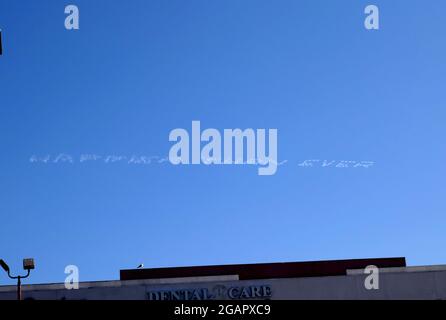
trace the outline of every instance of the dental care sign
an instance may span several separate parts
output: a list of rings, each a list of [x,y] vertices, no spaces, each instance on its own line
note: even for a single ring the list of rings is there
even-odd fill
[[[233,300],[256,299],[270,299],[272,296],[272,290],[269,285],[249,286],[236,286],[228,287],[221,285],[217,285],[212,288],[190,288],[170,290],[152,291],[148,291],[147,294],[149,300],[226,300],[228,299]]]

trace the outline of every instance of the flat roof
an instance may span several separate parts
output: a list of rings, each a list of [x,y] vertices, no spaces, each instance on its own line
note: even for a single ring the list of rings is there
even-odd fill
[[[390,258],[381,258],[338,260],[295,262],[273,263],[243,264],[183,267],[134,269],[120,270],[120,280],[139,280],[146,279],[177,278],[215,276],[238,275],[240,280],[263,279],[286,278],[311,277],[334,276],[347,275],[347,270],[352,269],[363,269],[370,265],[373,265],[379,268],[389,268],[406,267],[406,261],[405,257],[394,257]]]

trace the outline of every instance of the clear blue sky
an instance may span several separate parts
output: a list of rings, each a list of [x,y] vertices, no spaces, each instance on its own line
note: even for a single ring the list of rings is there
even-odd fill
[[[35,257],[37,267],[30,282],[63,282],[65,265],[74,264],[80,268],[81,281],[119,278],[119,269],[136,267],[141,262],[150,267],[406,256],[410,265],[446,263],[446,190],[445,186],[446,84],[445,0],[340,1],[188,0],[113,1],[99,0],[46,1],[1,0],[0,5],[0,27],[3,31],[4,53],[0,58],[0,256],[18,271],[23,257]],[[168,132],[177,127],[190,128],[192,120],[200,120],[204,128],[277,128],[279,132],[279,160],[289,160],[273,177],[258,176],[256,168],[249,166],[196,166],[109,164],[99,161],[79,163],[80,154],[166,156],[170,147]],[[306,159],[375,161],[373,168],[301,168],[297,164]],[[67,31],[64,27],[64,6],[73,3],[80,7],[80,31]],[[366,4],[379,5],[381,30],[367,32],[363,25]],[[75,157],[74,163],[30,163],[31,155],[55,155],[66,153]],[[0,271],[0,284],[13,283]]]

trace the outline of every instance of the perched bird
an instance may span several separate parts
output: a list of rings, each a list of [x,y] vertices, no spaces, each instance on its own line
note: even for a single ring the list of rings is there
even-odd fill
[[[140,264],[137,268],[138,269],[144,268],[144,264]]]

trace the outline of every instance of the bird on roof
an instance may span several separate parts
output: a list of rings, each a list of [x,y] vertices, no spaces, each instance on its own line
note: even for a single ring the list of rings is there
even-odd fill
[[[140,264],[137,268],[138,269],[144,268],[144,264]]]

